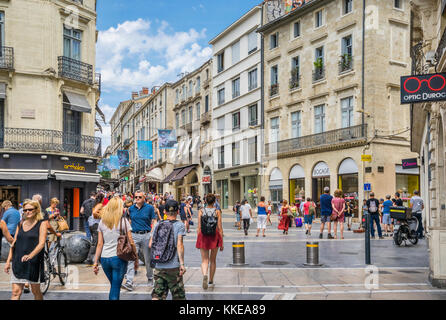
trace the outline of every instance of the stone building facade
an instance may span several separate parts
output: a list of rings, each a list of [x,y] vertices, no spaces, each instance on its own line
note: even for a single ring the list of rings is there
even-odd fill
[[[408,52],[410,37],[410,9],[408,1],[367,1],[367,7],[363,8],[361,1],[328,0],[309,1],[300,8],[287,12],[283,1],[271,0],[263,4],[264,25],[257,30],[263,35],[264,47],[264,73],[265,139],[264,164],[262,169],[264,194],[277,206],[283,198],[291,202],[300,202],[306,196],[318,201],[323,188],[327,185],[333,191],[338,188],[342,189],[347,199],[355,201],[359,205],[369,195],[364,190],[364,183],[370,183],[372,190],[380,199],[399,190],[407,200],[415,189],[419,189],[419,170],[406,171],[401,168],[402,159],[416,156],[410,149],[410,112],[408,107],[399,104],[399,77],[410,72],[410,56]],[[372,162],[361,162],[361,155],[372,155]]]
[[[412,105],[411,120],[412,131],[411,135],[412,151],[419,153],[419,161],[421,165],[421,188],[427,191],[422,194],[425,204],[423,219],[426,235],[429,244],[430,260],[430,268],[429,277],[433,285],[440,287],[446,287],[446,171],[446,102],[427,102]],[[434,0],[421,1],[417,0],[412,2],[410,9],[413,15],[411,52],[413,60],[411,74],[416,75],[446,72],[446,14],[445,9],[446,1]]]
[[[101,129],[97,126],[96,115],[97,103],[100,97],[100,75],[95,73],[96,15],[96,0],[74,1],[60,0],[42,1],[18,0],[16,1],[0,1],[0,51],[0,190],[1,200],[10,199],[15,205],[36,193],[42,194],[45,208],[49,205],[50,198],[55,197],[60,198],[60,210],[67,218],[71,229],[79,228],[79,211],[81,202],[88,198],[88,193],[95,190],[100,177],[97,173],[97,162],[101,155],[101,139],[95,137],[95,129]]]

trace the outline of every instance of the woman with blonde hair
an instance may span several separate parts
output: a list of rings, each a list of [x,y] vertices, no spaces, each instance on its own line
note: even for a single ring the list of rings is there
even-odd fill
[[[59,204],[59,200],[56,198],[52,198],[50,201],[50,207],[46,208],[46,212],[48,215],[49,223],[53,229],[57,232],[59,231],[59,226],[57,220],[60,216],[60,212],[58,208],[57,207]],[[48,237],[48,242],[50,249],[50,253],[52,250],[51,246],[53,245],[53,244],[57,239],[56,235],[52,234],[51,233]]]
[[[340,225],[340,229],[341,239],[345,239],[343,234],[344,230],[345,208],[345,201],[342,196],[343,196],[343,191],[339,189],[337,189],[334,193],[334,197],[332,200],[332,209],[333,209],[332,213],[331,220],[334,225],[334,239],[337,239],[337,228],[338,222]]]
[[[10,250],[8,258],[4,268],[5,272],[9,274],[12,262],[12,272],[11,276],[12,290],[12,300],[19,300],[23,291],[24,285],[29,282],[34,296],[35,300],[43,300],[43,296],[40,289],[40,283],[44,282],[44,248],[47,235],[47,224],[43,223],[43,217],[39,202],[35,201],[26,201],[23,206],[24,219],[17,227],[13,244]]]
[[[109,294],[109,300],[119,300],[120,296],[120,291],[121,285],[127,270],[128,262],[121,259],[117,256],[117,251],[118,239],[121,234],[121,228],[123,232],[127,231],[127,237],[136,253],[136,248],[131,235],[131,226],[127,219],[123,215],[123,201],[119,198],[113,197],[104,208],[102,212],[102,218],[98,227],[98,240],[93,268],[94,273],[97,275],[99,271],[98,263],[99,259],[105,274],[110,282],[111,286]],[[135,261],[135,269],[137,269],[137,261]]]

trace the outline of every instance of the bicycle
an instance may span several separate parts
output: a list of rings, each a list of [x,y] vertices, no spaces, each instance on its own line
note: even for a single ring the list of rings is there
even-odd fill
[[[41,285],[41,291],[44,296],[49,288],[51,280],[52,275],[54,280],[54,278],[59,277],[59,280],[62,286],[66,284],[68,276],[68,260],[65,251],[64,247],[61,243],[61,238],[57,238],[55,245],[53,247],[50,255],[50,248],[48,248],[48,242],[45,243],[44,258],[44,281]],[[67,232],[61,232],[62,234]]]

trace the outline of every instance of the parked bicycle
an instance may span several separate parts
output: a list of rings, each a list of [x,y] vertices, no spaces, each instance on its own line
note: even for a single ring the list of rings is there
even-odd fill
[[[61,243],[61,238],[58,238],[50,253],[50,249],[47,242],[45,245],[44,258],[44,281],[41,285],[41,291],[43,295],[48,291],[50,284],[51,280],[58,277],[60,282],[63,286],[66,284],[68,276],[68,261],[64,246]],[[60,232],[63,234],[68,232]]]

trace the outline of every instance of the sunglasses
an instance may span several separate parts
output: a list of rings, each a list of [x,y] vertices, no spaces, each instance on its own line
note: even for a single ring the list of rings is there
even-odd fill
[[[145,197],[139,196],[135,196],[135,199],[142,199]]]
[[[35,208],[33,209],[23,209],[23,212],[31,212],[35,210]]]

